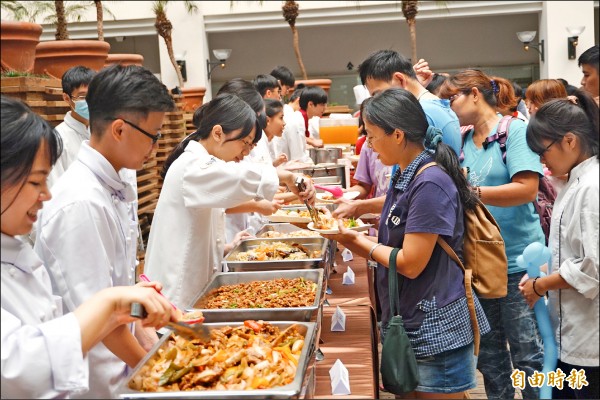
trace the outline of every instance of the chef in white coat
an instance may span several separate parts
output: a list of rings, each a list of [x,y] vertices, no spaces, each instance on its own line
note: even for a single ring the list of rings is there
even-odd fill
[[[88,89],[87,100],[90,112],[91,139],[83,143],[76,160],[53,187],[54,198],[46,204],[37,225],[38,236],[34,247],[50,273],[54,294],[60,295],[67,310],[71,311],[97,292],[110,286],[131,285],[135,282],[135,263],[138,228],[135,217],[131,212],[131,203],[137,199],[137,192],[117,174],[124,168],[139,169],[150,156],[158,139],[165,112],[174,109],[174,103],[166,87],[148,70],[142,67],[116,65],[101,70],[92,80]],[[111,335],[90,352],[90,390],[84,397],[108,398],[115,396],[114,391],[127,372],[127,366],[134,367],[158,339],[156,333],[139,327],[132,332],[122,332],[121,336]]]
[[[61,141],[51,126],[20,101],[1,96],[1,224],[0,228],[2,285],[1,296],[1,398],[66,398],[72,393],[86,392],[88,386],[89,362],[88,351],[108,334],[134,319],[128,316],[131,302],[141,302],[150,313],[144,324],[160,328],[170,319],[171,305],[155,291],[161,287],[154,283],[145,287],[122,287],[105,289],[90,298],[71,313],[63,315],[61,298],[53,295],[47,270],[29,244],[18,239],[18,235],[26,235],[31,229],[44,202],[52,198],[46,182],[52,165],[60,155]]]
[[[221,94],[196,111],[198,129],[181,143],[168,158],[163,171],[164,181],[152,223],[146,256],[145,272],[151,277],[163,283],[165,295],[181,308],[189,307],[214,272],[221,271],[221,263],[225,253],[231,250],[236,243],[225,243],[225,210],[252,199],[272,199],[281,183],[304,199],[314,203],[315,193],[312,183],[308,180],[307,191],[299,193],[295,184],[296,174],[277,170],[270,165],[249,163],[239,163],[250,151],[261,136],[256,114],[245,102],[235,95]]]

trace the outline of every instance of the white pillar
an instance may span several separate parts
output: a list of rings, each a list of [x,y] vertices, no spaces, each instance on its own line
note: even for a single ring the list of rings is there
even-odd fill
[[[544,40],[545,61],[540,63],[540,75],[541,79],[550,78],[562,78],[566,80],[572,85],[578,87],[583,76],[577,62],[577,58],[586,50],[594,45],[594,1],[544,1],[539,26],[539,35],[533,42]],[[576,49],[576,56],[575,60],[569,60],[567,46],[569,34],[566,28],[568,26],[585,26],[585,31],[580,35]]]

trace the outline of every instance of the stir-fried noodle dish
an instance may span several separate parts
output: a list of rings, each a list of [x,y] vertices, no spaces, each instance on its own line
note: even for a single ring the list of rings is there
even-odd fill
[[[282,331],[268,322],[248,320],[243,325],[236,327],[227,326],[219,329],[212,330],[210,342],[205,342],[201,339],[191,339],[173,334],[129,382],[129,387],[134,390],[149,392],[176,391],[233,390],[267,389],[289,384],[294,380],[301,352],[304,345],[304,337],[295,324]]]

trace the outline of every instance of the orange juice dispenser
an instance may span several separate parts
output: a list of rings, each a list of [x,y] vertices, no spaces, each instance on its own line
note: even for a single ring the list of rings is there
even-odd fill
[[[319,123],[319,135],[324,144],[347,144],[354,145],[358,137],[358,118],[348,117],[350,118],[320,118]]]

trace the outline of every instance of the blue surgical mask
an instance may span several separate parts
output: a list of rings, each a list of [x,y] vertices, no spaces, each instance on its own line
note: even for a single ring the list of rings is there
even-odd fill
[[[78,101],[74,101],[74,106],[75,104],[74,110],[77,114],[89,121],[89,109],[86,100],[80,100]]]

